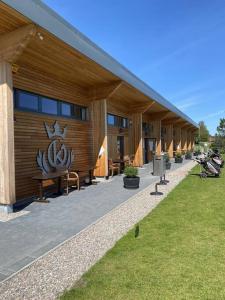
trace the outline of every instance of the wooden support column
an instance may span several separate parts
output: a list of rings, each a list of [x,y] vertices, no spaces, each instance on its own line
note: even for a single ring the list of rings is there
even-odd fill
[[[182,146],[181,145],[182,150],[187,151],[187,130],[186,129],[182,129],[181,132]]]
[[[143,147],[142,128],[142,113],[136,113],[132,115],[132,126],[130,132],[131,148],[134,155],[134,165],[138,167],[142,166],[143,164]]]
[[[156,155],[159,155],[157,156],[161,155],[161,119],[157,120],[155,122],[155,128],[156,144]]]
[[[108,148],[107,125],[107,100],[106,99],[102,100],[92,101],[92,116],[93,138],[93,147],[94,159],[94,163],[96,167],[94,174],[96,176],[103,177],[107,177],[108,175]]]
[[[16,199],[15,192],[15,170],[14,147],[14,127],[13,104],[13,93],[12,72],[12,68],[10,63],[4,61],[0,61],[0,204],[6,206],[4,207],[11,206],[15,203]]]
[[[176,151],[180,153],[181,151],[181,127],[176,127]]]
[[[194,132],[192,132],[191,135],[191,150],[194,150],[195,143]]]
[[[190,152],[192,148],[191,141],[191,132],[189,129],[187,132],[187,148]]]
[[[171,125],[167,125],[166,128],[166,133],[167,147],[167,151],[170,158],[173,158],[173,143],[174,145],[173,136],[173,124],[169,124]]]

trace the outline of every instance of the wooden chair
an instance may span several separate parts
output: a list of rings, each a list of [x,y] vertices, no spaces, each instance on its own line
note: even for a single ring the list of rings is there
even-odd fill
[[[65,183],[66,181],[66,192],[67,196],[69,193],[69,189],[70,185],[72,187],[77,187],[78,190],[80,190],[80,181],[79,176],[76,172],[68,171],[67,172],[65,176],[64,181]]]
[[[111,171],[112,178],[114,175],[114,171],[116,171],[119,175],[120,173],[120,165],[116,163],[115,162],[114,164],[112,159],[109,159],[108,161],[109,171],[109,175]]]
[[[134,161],[135,155],[130,155],[130,165],[133,166],[134,166]]]
[[[124,167],[131,166],[131,161],[129,155],[125,155],[124,158]]]

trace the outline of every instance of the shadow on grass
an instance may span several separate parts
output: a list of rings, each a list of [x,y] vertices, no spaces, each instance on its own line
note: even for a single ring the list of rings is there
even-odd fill
[[[213,175],[209,174],[208,173],[206,178],[203,178],[200,176],[200,173],[192,173],[189,175],[194,176],[196,176],[202,179],[207,179],[207,178],[216,179],[221,177],[217,177]]]

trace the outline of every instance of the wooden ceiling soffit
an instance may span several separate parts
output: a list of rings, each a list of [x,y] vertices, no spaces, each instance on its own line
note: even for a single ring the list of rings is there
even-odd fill
[[[175,117],[171,118],[165,119],[162,121],[162,125],[171,125],[172,123],[172,125],[176,123],[176,122],[180,120],[180,118],[178,117]]]
[[[4,34],[0,36],[0,43],[1,47],[0,52],[0,60],[4,60],[13,63],[17,60],[24,50],[33,36],[35,36],[37,30],[35,25],[31,24],[29,24],[21,27],[11,32]]]
[[[187,125],[187,122],[183,120],[180,119],[179,121],[175,122],[174,126],[182,128]]]
[[[192,127],[191,126],[190,124],[186,123],[187,124],[183,126],[182,129],[187,130],[188,130]]]
[[[193,132],[191,133],[196,133],[200,130],[197,128],[192,127],[191,131]]]
[[[189,132],[191,132],[193,127],[191,126],[189,126],[189,128],[188,126],[186,130]]]
[[[88,91],[88,98],[93,101],[107,99],[109,99],[119,90],[123,83],[122,81],[118,81],[107,84],[106,84],[99,86],[93,88]]]
[[[155,101],[151,101],[151,99],[148,103],[142,104],[138,104],[130,106],[129,111],[132,113],[144,113],[154,105]]]
[[[173,125],[180,121],[180,118],[178,117],[174,117],[172,118],[164,119],[162,122],[163,125],[171,125],[172,124]]]
[[[170,112],[171,111],[166,111],[162,112],[157,112],[150,114],[148,114],[148,117],[150,121],[152,121],[161,120],[161,121],[167,117]]]

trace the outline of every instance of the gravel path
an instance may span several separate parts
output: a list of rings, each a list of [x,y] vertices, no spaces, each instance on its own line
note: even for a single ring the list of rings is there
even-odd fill
[[[34,300],[39,299],[43,300],[54,299],[66,289],[72,287],[75,282],[111,248],[125,234],[139,221],[158,205],[175,186],[185,177],[195,164],[195,162],[191,161],[190,162],[168,174],[167,178],[170,182],[167,186],[159,186],[159,190],[163,192],[163,196],[150,196],[149,193],[154,190],[154,184],[149,186],[114,209],[94,223],[70,239],[66,241],[11,277],[0,284],[0,299],[8,300],[9,299],[21,299]]]

